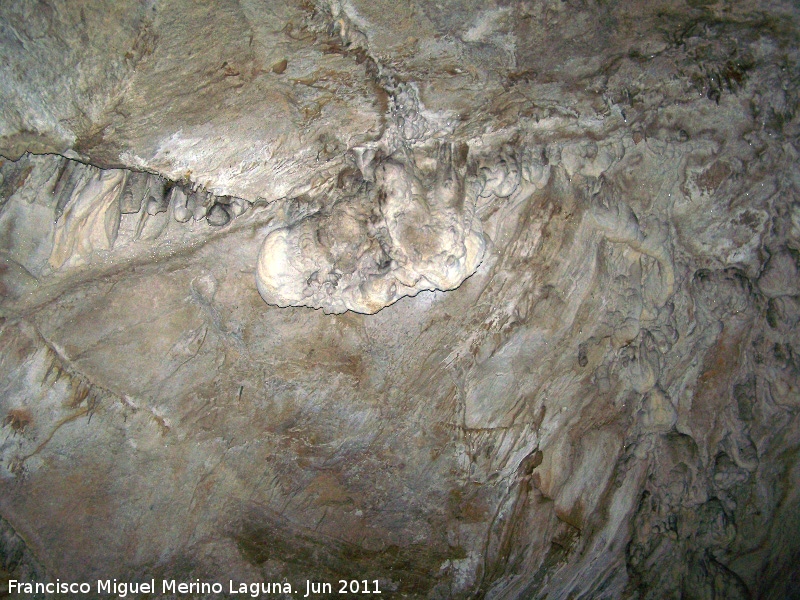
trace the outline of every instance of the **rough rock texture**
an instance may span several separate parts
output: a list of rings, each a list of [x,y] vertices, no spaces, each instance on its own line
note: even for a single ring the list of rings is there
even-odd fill
[[[413,598],[793,598],[800,589],[800,285],[799,8],[793,2],[692,0],[659,2],[295,1],[38,2],[17,0],[0,5],[0,375],[0,564],[2,579],[83,581],[97,578],[291,582],[303,594],[305,580],[378,579],[386,596]]]
[[[489,177],[465,183],[466,147],[462,156],[448,144],[439,147],[432,174],[427,178],[418,177],[413,157],[402,162],[392,159],[362,168],[376,179],[372,193],[359,194],[297,224],[272,231],[266,238],[259,254],[257,281],[262,297],[268,302],[280,306],[309,306],[338,314],[348,310],[371,314],[405,296],[412,296],[423,290],[452,290],[475,272],[484,255],[485,243],[474,207],[479,194],[491,195],[494,183]],[[363,178],[356,186],[369,190],[371,186]]]

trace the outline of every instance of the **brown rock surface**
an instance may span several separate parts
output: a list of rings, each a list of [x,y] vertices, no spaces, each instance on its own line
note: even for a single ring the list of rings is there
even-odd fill
[[[93,581],[98,579],[227,582],[289,582],[302,598],[306,581],[377,580],[384,596],[403,598],[793,598],[799,593],[800,345],[800,193],[798,7],[792,2],[479,2],[291,1],[13,2],[0,5],[0,453],[0,581]]]

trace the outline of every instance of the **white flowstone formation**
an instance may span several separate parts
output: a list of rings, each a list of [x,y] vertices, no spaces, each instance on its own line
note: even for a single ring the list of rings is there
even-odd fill
[[[279,306],[306,306],[323,309],[325,313],[341,313],[348,310],[372,314],[406,296],[413,296],[424,290],[453,290],[474,273],[483,258],[485,247],[480,221],[475,214],[475,187],[466,182],[466,155],[445,143],[424,171],[416,166],[413,158],[390,157],[373,168],[376,183],[368,193],[344,199],[334,205],[327,214],[311,216],[294,225],[272,231],[265,240],[259,254],[256,279],[260,293],[266,302]]]

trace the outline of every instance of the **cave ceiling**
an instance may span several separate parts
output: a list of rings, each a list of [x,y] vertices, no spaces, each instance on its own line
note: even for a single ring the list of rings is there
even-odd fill
[[[9,582],[90,581],[97,596],[96,580],[223,582],[284,582],[302,597],[307,582],[368,581],[392,599],[800,598],[800,333],[799,7],[796,2],[761,0],[449,0],[9,1],[0,3],[0,595],[14,592]],[[140,597],[226,597],[222,594],[165,594]]]

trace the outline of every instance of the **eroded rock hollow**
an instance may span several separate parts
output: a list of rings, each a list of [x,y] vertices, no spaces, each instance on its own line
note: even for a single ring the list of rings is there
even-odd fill
[[[365,580],[391,598],[653,598],[796,598],[800,592],[800,334],[799,7],[789,0],[531,1],[240,0],[236,2],[14,0],[0,4],[0,586],[0,592],[27,598],[12,582],[90,581],[98,598],[97,580],[157,581],[156,597],[230,597],[228,583],[281,583],[302,597],[308,581],[331,582]],[[224,593],[163,593],[161,581],[222,582]]]

